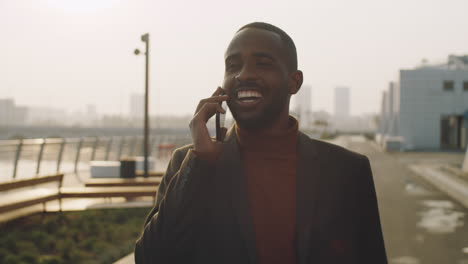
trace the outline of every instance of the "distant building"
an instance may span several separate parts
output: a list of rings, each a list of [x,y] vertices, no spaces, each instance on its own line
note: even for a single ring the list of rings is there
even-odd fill
[[[334,102],[334,113],[335,117],[344,118],[346,118],[350,116],[350,89],[347,87],[336,87],[335,89]]]
[[[406,70],[400,70],[398,82],[391,83],[388,89],[383,95],[381,113],[381,120],[379,131],[381,142],[385,142],[385,138],[399,137],[401,141],[401,150],[422,149],[462,149],[466,147],[468,136],[468,56],[455,56],[451,55],[446,63],[435,65],[424,64],[414,69]]]
[[[17,106],[15,107],[14,116],[14,124],[17,125],[26,125],[27,118],[29,114],[29,108],[24,106]]]
[[[398,127],[399,123],[399,109],[400,105],[399,104],[398,83],[394,82],[390,82],[389,85],[388,90],[383,92],[381,106],[381,117],[379,126],[378,133],[387,135],[388,136],[394,137],[398,136],[399,131]]]
[[[294,94],[295,102],[295,107],[294,112],[299,120],[299,123],[301,127],[307,127],[310,125],[311,119],[311,86],[307,85],[303,85],[299,91],[295,96]]]
[[[130,117],[133,118],[139,118],[143,119],[144,117],[144,98],[145,98],[143,94],[131,94],[130,99]]]
[[[0,126],[23,125],[25,124],[28,113],[28,109],[25,107],[16,106],[16,105],[13,99],[0,99]]]
[[[4,126],[11,125],[13,124],[13,120],[14,112],[15,105],[13,99],[0,99],[0,125]]]
[[[29,107],[30,110],[27,119],[27,123],[31,125],[69,125],[69,123],[73,118],[69,117],[64,109],[55,108],[47,107]]]
[[[84,124],[90,126],[94,126],[98,124],[99,115],[98,114],[96,105],[92,104],[87,104],[86,107],[86,120],[83,121],[85,121]]]

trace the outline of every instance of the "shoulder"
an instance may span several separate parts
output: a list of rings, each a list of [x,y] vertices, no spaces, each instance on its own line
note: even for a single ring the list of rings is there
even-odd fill
[[[187,145],[182,146],[178,148],[177,148],[173,151],[172,158],[177,157],[185,157],[185,156],[189,151],[189,150],[193,149],[193,144],[189,144]]]
[[[188,152],[193,148],[193,144],[189,144],[175,149],[172,153],[171,156],[165,175],[170,174],[174,174],[180,167]]]

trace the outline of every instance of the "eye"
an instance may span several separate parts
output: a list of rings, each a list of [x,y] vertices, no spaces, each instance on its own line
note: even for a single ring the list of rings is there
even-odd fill
[[[226,62],[225,68],[227,71],[232,70],[233,70],[239,67],[239,64],[237,63],[232,62],[228,62],[227,64]]]

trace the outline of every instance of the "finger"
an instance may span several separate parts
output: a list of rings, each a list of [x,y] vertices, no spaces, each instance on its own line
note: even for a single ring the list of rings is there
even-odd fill
[[[228,100],[228,96],[227,95],[223,95],[221,96],[214,96],[209,98],[203,99],[200,101],[195,112],[195,114],[198,113],[201,108],[204,104],[209,103],[217,103],[219,104],[224,101]]]
[[[212,141],[209,135],[207,127],[206,128],[206,123],[216,112],[220,112],[224,113],[226,111],[217,103],[209,103],[204,105],[191,121],[189,125],[192,135],[195,144],[199,146],[209,144],[207,143]]]
[[[205,122],[206,122],[217,112],[224,113],[226,112],[221,106],[219,103],[205,103],[201,108],[199,112],[195,115],[200,116],[200,118]]]
[[[218,86],[218,88],[216,90],[212,95],[213,96],[218,96],[224,93],[224,89],[222,89],[222,88]]]
[[[229,98],[228,95],[221,95],[219,96],[215,96],[204,99],[203,100],[203,101],[208,102],[217,102],[219,103],[228,99]]]

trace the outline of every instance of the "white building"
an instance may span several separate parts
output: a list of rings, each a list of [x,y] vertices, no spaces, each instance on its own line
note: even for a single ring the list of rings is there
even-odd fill
[[[334,113],[335,117],[344,118],[346,118],[350,116],[350,89],[347,87],[337,87],[335,88],[334,101]]]
[[[400,70],[398,83],[390,83],[389,89],[384,93],[382,103],[381,123],[379,129],[382,140],[381,142],[385,142],[385,138],[399,137],[401,150],[422,149],[462,149],[466,147],[468,136],[468,56],[449,56],[447,63],[436,65],[423,65],[411,70]]]

